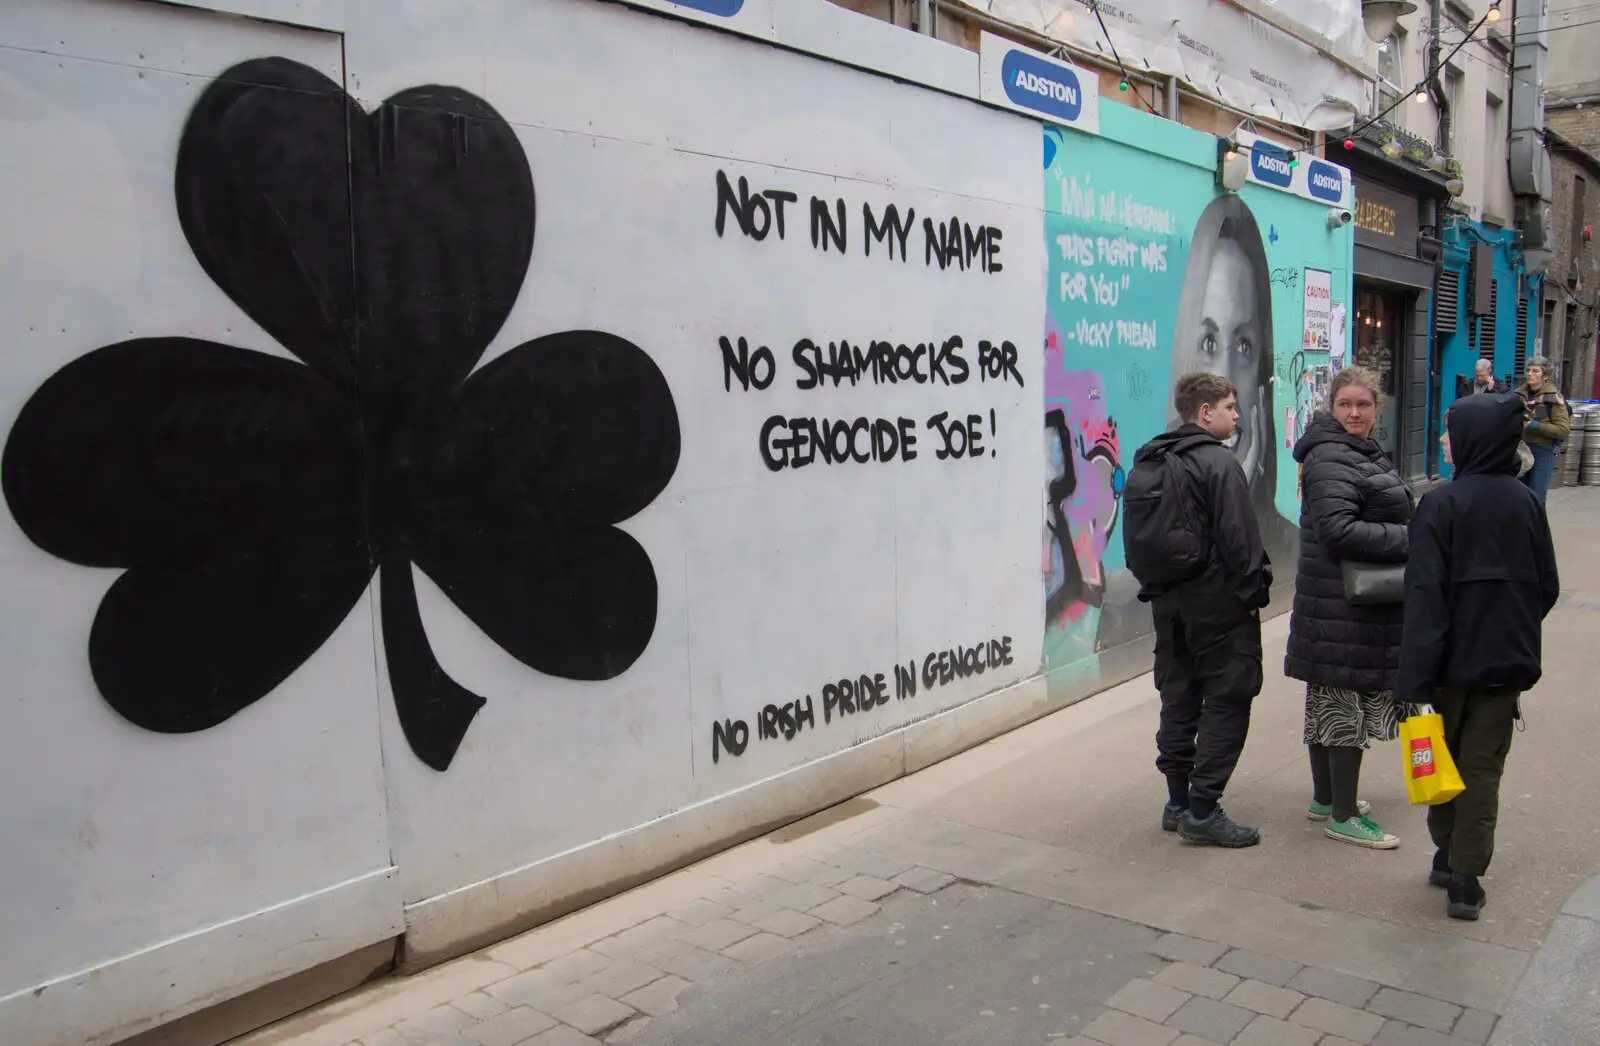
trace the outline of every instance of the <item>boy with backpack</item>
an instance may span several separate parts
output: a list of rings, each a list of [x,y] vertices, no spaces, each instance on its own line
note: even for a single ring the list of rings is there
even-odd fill
[[[1540,495],[1517,479],[1517,451],[1525,426],[1525,402],[1514,393],[1494,393],[1457,399],[1446,414],[1445,456],[1455,466],[1452,482],[1423,496],[1410,523],[1410,553],[1405,572],[1404,624],[1395,699],[1410,705],[1432,704],[1443,718],[1445,741],[1466,787],[1453,801],[1428,808],[1428,828],[1437,849],[1428,881],[1448,889],[1447,915],[1460,920],[1476,920],[1487,898],[1478,878],[1486,873],[1493,854],[1500,783],[1520,708],[1520,696],[1541,678],[1542,621],[1559,599],[1559,579],[1552,537]]]
[[[1238,420],[1236,387],[1225,377],[1205,372],[1182,375],[1175,386],[1175,406],[1183,424],[1140,447],[1124,488],[1123,532],[1127,566],[1140,583],[1139,599],[1152,604],[1155,632],[1155,680],[1161,699],[1157,767],[1167,778],[1169,794],[1161,826],[1191,844],[1241,848],[1259,843],[1259,831],[1233,822],[1218,805],[1247,739],[1252,702],[1263,684],[1260,609],[1269,603],[1272,573],[1252,508],[1250,489],[1236,457],[1223,442],[1233,436]]]

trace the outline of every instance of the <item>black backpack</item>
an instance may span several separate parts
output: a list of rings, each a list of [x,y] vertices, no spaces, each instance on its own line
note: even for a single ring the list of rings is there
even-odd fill
[[[1190,483],[1181,456],[1194,446],[1214,441],[1210,436],[1195,435],[1178,441],[1153,454],[1148,446],[1139,452],[1124,487],[1122,514],[1123,540],[1127,567],[1141,584],[1167,586],[1190,580],[1204,572],[1210,559],[1210,538],[1188,492]]]

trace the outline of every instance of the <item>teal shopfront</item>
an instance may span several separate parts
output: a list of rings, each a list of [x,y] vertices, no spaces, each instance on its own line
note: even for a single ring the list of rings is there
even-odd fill
[[[1491,360],[1495,377],[1512,385],[1521,381],[1528,356],[1534,352],[1534,304],[1539,298],[1538,278],[1526,273],[1519,237],[1514,231],[1448,214],[1442,228],[1443,245],[1434,317],[1434,377],[1428,425],[1434,434],[1429,453],[1429,475],[1447,477],[1450,471],[1439,450],[1436,437],[1443,433],[1443,412],[1457,397],[1468,392],[1478,359]]]

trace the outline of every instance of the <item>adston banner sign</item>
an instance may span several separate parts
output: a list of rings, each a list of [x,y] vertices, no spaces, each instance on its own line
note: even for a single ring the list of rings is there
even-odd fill
[[[771,39],[773,32],[772,0],[622,0],[627,4],[656,11],[686,19],[713,25],[765,39]]]
[[[985,32],[980,39],[980,97],[986,102],[1020,111],[1055,124],[1091,133],[1098,133],[1099,74],[1051,58]]]
[[[1249,154],[1248,181],[1292,194],[1329,207],[1351,208],[1354,197],[1351,175],[1348,170],[1305,151],[1295,152],[1281,145],[1242,130],[1234,134],[1234,140]]]

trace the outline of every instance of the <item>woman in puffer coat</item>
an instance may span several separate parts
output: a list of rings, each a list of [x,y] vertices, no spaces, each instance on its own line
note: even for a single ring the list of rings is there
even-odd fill
[[[1377,376],[1361,367],[1342,369],[1331,381],[1328,412],[1316,415],[1293,451],[1301,467],[1302,498],[1300,550],[1285,667],[1286,675],[1307,683],[1304,740],[1309,750],[1314,795],[1307,816],[1324,821],[1327,837],[1374,849],[1394,849],[1400,842],[1367,816],[1371,807],[1357,796],[1362,755],[1372,741],[1397,738],[1399,715],[1394,692],[1402,629],[1402,603],[1353,605],[1346,599],[1341,562],[1348,560],[1380,565],[1404,563],[1408,552],[1408,524],[1414,504],[1408,487],[1371,435],[1381,395]]]

